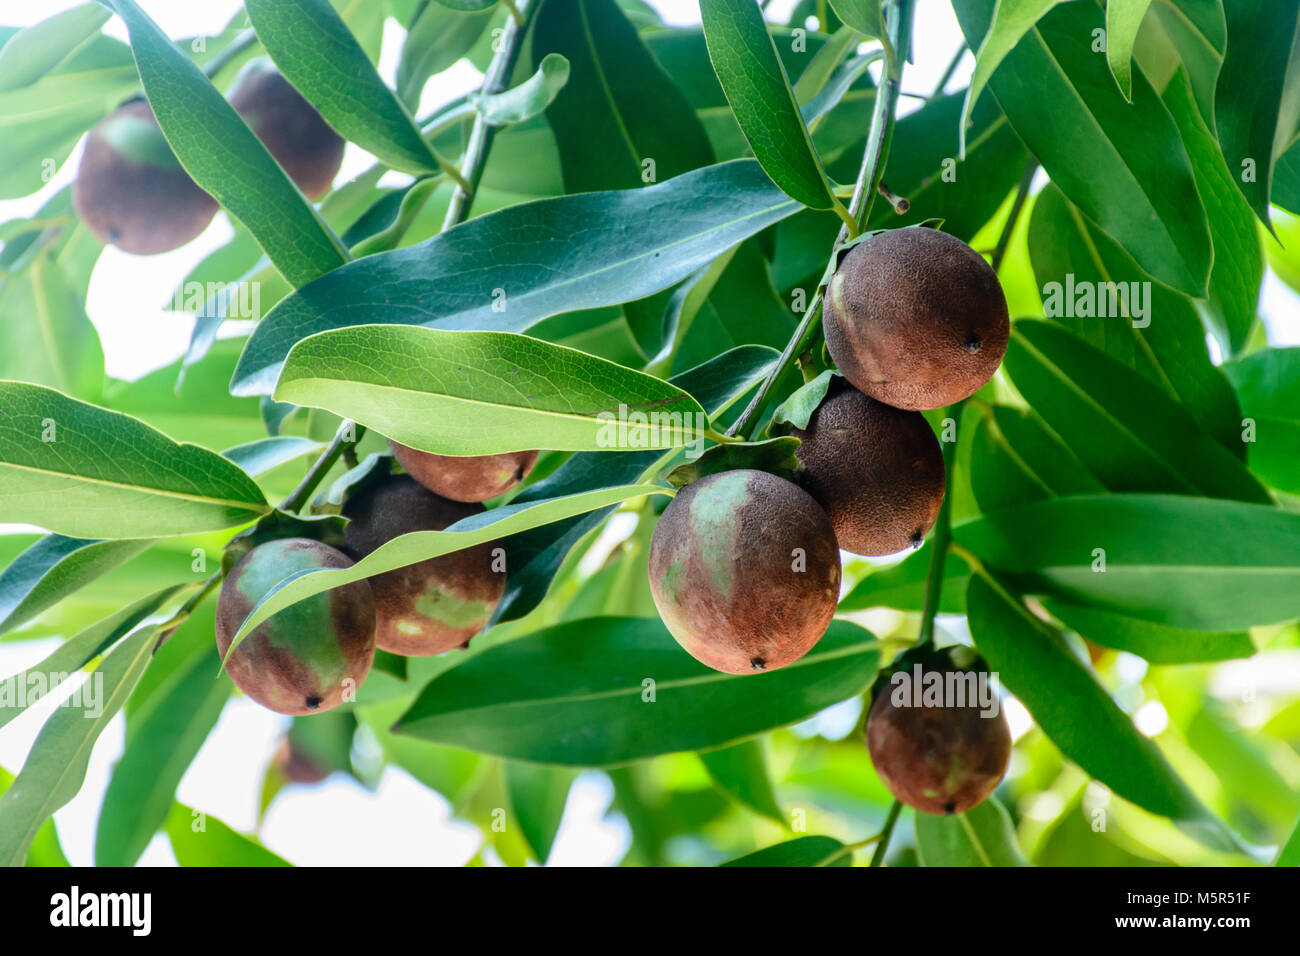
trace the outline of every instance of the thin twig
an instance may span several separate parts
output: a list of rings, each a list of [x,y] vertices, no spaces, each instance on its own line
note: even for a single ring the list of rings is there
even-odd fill
[[[307,502],[311,495],[348,446],[358,444],[366,428],[346,420],[339,427],[330,443],[298,485],[279,506],[279,510],[291,513],[300,510]]]
[[[967,48],[964,40],[958,47],[955,53],[935,87],[929,98],[933,99],[941,95],[949,81],[952,77],[965,54]]]
[[[991,264],[995,272],[999,271],[1020,215],[1027,200],[1038,165],[1036,161],[1031,159],[1022,175],[1013,204],[991,257]]]
[[[902,803],[896,799],[891,806],[870,863],[870,867],[878,867],[883,863],[896,823],[901,813]]]
[[[249,29],[242,32],[217,54],[202,68],[204,73],[210,80],[215,78],[222,69],[256,43],[258,39],[254,30]]]

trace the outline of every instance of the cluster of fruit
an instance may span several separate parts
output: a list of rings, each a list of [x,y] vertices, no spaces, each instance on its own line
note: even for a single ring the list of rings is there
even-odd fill
[[[878,233],[846,251],[826,289],[824,311],[826,348],[840,373],[805,427],[791,430],[801,441],[794,481],[760,470],[741,469],[710,474],[687,485],[666,508],[653,535],[649,558],[650,588],[662,619],[682,648],[713,669],[741,675],[785,666],[803,657],[823,636],[836,610],[841,581],[840,550],[866,555],[890,554],[920,544],[939,514],[947,480],[940,445],[921,411],[945,407],[972,395],[995,374],[1009,341],[1008,307],[995,271],[968,244],[938,230],[917,226]],[[928,813],[959,813],[987,798],[1006,770],[1011,742],[1005,718],[987,719],[974,709],[949,702],[930,707],[894,706],[887,694],[877,693],[868,718],[868,747],[882,779],[900,801]]]
[[[127,102],[97,124],[88,135],[73,188],[73,203],[79,217],[99,240],[133,254],[146,255],[171,251],[188,243],[205,230],[217,212],[218,203],[189,177],[172,152],[146,99],[140,98]],[[313,201],[328,191],[340,167],[346,141],[324,122],[317,111],[265,60],[253,60],[238,74],[228,100],[301,191]]]
[[[251,631],[228,656],[227,671],[246,696],[279,713],[301,715],[332,709],[352,697],[369,672],[376,649],[406,656],[429,656],[462,647],[487,624],[505,589],[505,564],[494,560],[492,544],[487,543],[369,577],[313,596],[282,611]],[[342,549],[308,537],[285,537],[257,544],[236,563],[221,585],[216,614],[216,642],[224,659],[244,619],[275,585],[289,575],[321,568],[347,568],[395,538],[414,531],[440,531],[484,508],[480,502],[499,495],[524,479],[536,460],[537,451],[478,457],[444,457],[391,443],[407,474],[381,475],[363,485],[344,505],[343,514],[348,520]]]

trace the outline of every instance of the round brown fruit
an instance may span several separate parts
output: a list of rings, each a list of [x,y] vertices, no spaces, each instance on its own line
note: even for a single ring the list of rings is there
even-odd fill
[[[812,497],[792,482],[760,470],[734,470],[705,476],[682,488],[662,514],[654,532],[649,553],[649,577],[653,599],[666,626],[681,646],[699,661],[719,671],[736,674],[775,669],[796,661],[814,646],[830,624],[838,600],[841,572],[839,554],[830,520]]]
[[[469,503],[481,502],[504,493],[523,481],[535,464],[538,454],[535,450],[483,456],[460,457],[439,455],[417,450],[390,440],[390,445],[397,460],[411,477],[433,493],[453,501]]]
[[[288,175],[309,199],[315,200],[329,190],[341,166],[345,142],[323,119],[315,108],[276,70],[265,61],[254,60],[242,71],[231,91],[229,101]]]
[[[172,153],[146,100],[140,99],[126,103],[97,124],[88,135],[71,193],[78,216],[98,239],[133,254],[146,255],[168,252],[189,243],[209,226],[219,204],[190,178]]]
[[[866,731],[867,747],[878,775],[892,794],[905,805],[926,813],[943,815],[966,812],[991,795],[1007,771],[1012,739],[1001,707],[994,716],[984,716],[977,701],[966,705],[924,706],[914,704],[909,686],[894,687],[886,685],[879,691],[869,712]],[[923,673],[967,673],[955,668],[933,668]],[[893,698],[902,690],[899,703]]]
[[[826,511],[841,549],[861,555],[888,555],[919,544],[937,519],[945,488],[945,469],[940,446],[929,423],[919,412],[900,410],[876,400],[845,384],[827,397],[812,415],[807,429],[795,429],[791,433],[802,440],[796,453],[801,465],[796,479]]]
[[[428,656],[467,646],[471,638],[485,627],[505,589],[505,573],[494,570],[493,543],[486,543],[370,577],[377,613],[376,645],[385,651],[408,656]],[[417,531],[441,531],[465,517],[485,511],[481,505],[452,502],[429,492],[407,475],[394,475],[373,483],[347,502],[342,513],[351,520],[345,532],[347,553],[359,560],[399,535]]]
[[[283,739],[273,758],[274,765],[289,783],[308,785],[320,783],[329,777],[331,771],[328,767],[320,763],[311,755],[295,744],[288,734]]]
[[[359,689],[369,671],[375,652],[375,605],[370,586],[363,580],[316,594],[275,614],[248,634],[231,655],[225,667],[237,686],[252,699],[274,711],[295,716],[329,710],[343,702],[346,691]],[[324,568],[349,568],[354,562],[339,550],[309,538],[284,538],[255,546],[233,567],[222,586],[216,607],[216,646],[224,658],[242,622],[274,585],[295,572]]]
[[[942,408],[971,395],[989,381],[1001,363],[1009,338],[1008,307],[995,271],[970,246],[955,237],[927,227],[913,226],[882,232],[849,249],[828,285],[824,306],[825,339],[829,354],[846,379],[862,392],[895,408],[914,410]]]

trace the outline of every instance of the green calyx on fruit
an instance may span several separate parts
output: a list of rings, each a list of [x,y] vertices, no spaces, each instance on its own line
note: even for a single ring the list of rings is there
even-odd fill
[[[824,508],[831,522],[841,549],[862,555],[886,555],[919,545],[936,520],[945,493],[945,468],[939,443],[923,415],[884,404],[837,380],[804,429],[794,429],[792,435],[802,440],[796,452],[801,465],[795,479]]]
[[[340,168],[346,141],[326,123],[315,108],[273,67],[263,59],[249,62],[236,79],[229,97],[230,105],[239,113],[268,151],[307,197],[314,201],[329,190]]]
[[[847,380],[865,394],[902,410],[940,409],[969,396],[987,383],[1000,365],[1010,336],[1007,302],[995,272],[982,257],[961,240],[931,228],[913,226],[881,232],[847,250],[826,289],[823,316],[827,351]]]
[[[536,463],[538,452],[534,450],[483,456],[455,457],[420,451],[390,440],[390,445],[397,460],[409,475],[427,489],[440,496],[458,502],[475,503],[484,501],[504,493],[523,481]]]
[[[866,725],[866,744],[876,771],[890,792],[902,803],[922,812],[943,816],[968,811],[991,795],[1007,771],[1011,748],[1010,732],[991,680],[982,663],[964,647],[937,651],[926,646],[903,655],[876,682]],[[958,660],[961,652],[971,660]]]
[[[649,575],[653,599],[668,630],[690,655],[717,670],[738,675],[776,669],[798,660],[814,646],[830,624],[838,600],[841,575],[839,555],[829,518],[811,496],[792,482],[763,471],[743,469],[711,474],[684,487],[665,509],[656,526],[649,551]]]
[[[505,591],[504,565],[496,566],[493,543],[486,543],[386,572],[368,580],[374,595],[377,617],[376,643],[380,649],[405,656],[428,656],[467,646],[470,639],[486,625]],[[485,511],[481,505],[449,501],[430,492],[407,475],[393,475],[366,484],[360,492],[346,501],[342,514],[351,519],[346,530],[346,551],[358,561],[401,534],[420,531],[441,531],[465,517]]]
[[[218,203],[191,179],[176,159],[157,124],[148,101],[141,99],[126,103],[96,125],[88,135],[71,193],[78,216],[98,239],[133,254],[146,255],[170,251],[189,243],[207,228],[218,210]]]
[[[317,594],[279,612],[249,633],[231,653],[225,667],[237,686],[248,696],[269,709],[285,714],[302,715],[326,711],[353,697],[367,676],[375,654],[376,605],[368,582],[358,581]],[[259,544],[240,559],[223,582],[216,608],[216,644],[224,659],[241,624],[264,596],[280,581],[297,572],[323,568],[349,568],[354,562],[339,550],[310,538],[286,538]]]

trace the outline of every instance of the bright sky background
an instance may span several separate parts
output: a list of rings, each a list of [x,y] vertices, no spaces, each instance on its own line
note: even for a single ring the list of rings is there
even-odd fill
[[[259,834],[269,848],[299,865],[462,865],[477,853],[482,840],[476,827],[451,819],[449,803],[400,770],[389,769],[375,794],[337,775],[319,788],[286,790],[275,801]],[[221,215],[203,235],[179,251],[139,258],[109,247],[101,256],[91,282],[87,310],[102,339],[109,375],[132,380],[181,356],[188,341],[193,318],[164,309],[175,282],[232,235]],[[240,697],[232,701],[179,787],[177,799],[246,832],[254,829],[261,772],[289,721]],[[573,788],[550,863],[564,865],[610,865],[626,851],[630,832],[619,814],[605,815],[613,790],[603,773],[584,773]],[[120,714],[98,741],[81,793],[55,815],[65,851],[75,866],[92,864],[95,820],[111,768],[122,752],[124,723]],[[914,62],[904,74],[904,91],[930,93],[961,40],[948,0],[918,0]],[[141,0],[141,6],[173,37],[217,33],[240,6],[235,0]],[[1261,306],[1273,345],[1300,344],[1300,300],[1269,272]],[[18,717],[0,733],[0,766],[17,773],[52,706],[47,701]],[[464,61],[429,83],[421,103],[421,115],[480,84],[481,74]],[[0,0],[0,24],[24,26],[78,4],[81,0]],[[57,640],[0,643],[0,675],[11,675],[42,660],[58,644]],[[30,214],[74,176],[79,154],[75,154],[40,194],[0,203],[0,222]],[[696,0],[648,0],[672,24],[699,23]],[[379,71],[392,84],[403,32],[389,21]],[[857,709],[832,708],[818,728],[829,736],[843,736],[853,725]],[[349,143],[339,182],[369,167],[374,159]],[[176,865],[167,840],[157,836],[141,862],[151,865]],[[967,84],[973,61],[968,54],[948,87],[954,90]],[[771,6],[773,19],[784,19],[796,0],[777,0]],[[113,19],[104,30],[125,40],[120,21]],[[1029,718],[1009,708],[1019,734]]]

